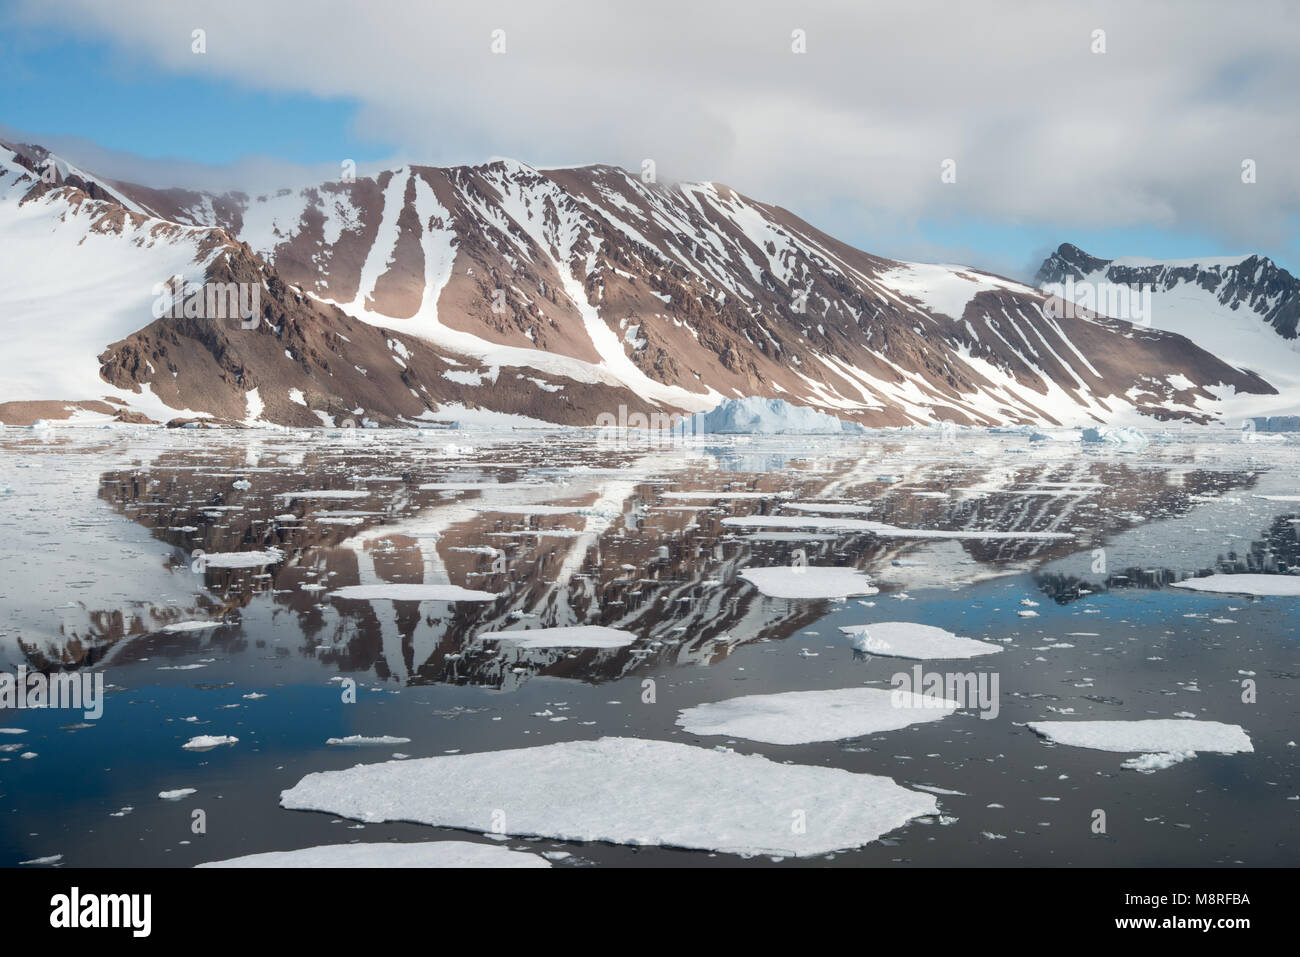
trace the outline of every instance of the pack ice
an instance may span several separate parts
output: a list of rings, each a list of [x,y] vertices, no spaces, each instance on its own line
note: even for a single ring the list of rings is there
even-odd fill
[[[861,625],[841,626],[839,630],[851,636],[852,647],[858,651],[884,656],[924,660],[935,659],[963,659],[1003,651],[998,645],[956,635],[940,627],[908,622],[881,622]]]
[[[1253,752],[1252,742],[1241,727],[1218,722],[1181,719],[1146,719],[1142,720],[1061,721],[1029,722],[1029,729],[1055,743],[1106,751],[1169,754],[1180,752],[1207,752],[1226,753]]]
[[[776,763],[760,756],[654,740],[610,737],[529,748],[396,761],[310,774],[280,796],[285,809],[317,810],[367,822],[406,821],[485,832],[493,831],[566,840],[666,846],[749,855],[811,856],[864,845],[917,817],[937,813],[935,797],[901,787],[889,778],[829,768]]]
[[[1257,596],[1284,596],[1289,597],[1300,596],[1300,575],[1278,574],[1216,574],[1173,583],[1173,587],[1196,591]]]
[[[316,846],[290,851],[261,853],[199,864],[200,868],[296,868],[335,867],[366,868],[462,868],[466,867],[511,868],[548,868],[551,864],[540,856],[498,846],[459,841],[439,841],[414,843],[364,843]]]
[[[602,626],[570,626],[530,629],[517,629],[480,633],[479,638],[503,642],[519,648],[617,648],[632,644],[636,639],[636,635],[629,631]]]
[[[873,688],[843,689],[791,692],[743,696],[683,709],[676,723],[692,734],[733,736],[766,743],[789,745],[829,741],[895,730],[914,724],[938,720],[952,713],[959,706],[956,702],[940,698]]]
[[[878,592],[866,574],[854,568],[823,566],[777,566],[741,569],[740,575],[758,588],[762,594],[769,597],[803,599],[836,598],[874,594]]]

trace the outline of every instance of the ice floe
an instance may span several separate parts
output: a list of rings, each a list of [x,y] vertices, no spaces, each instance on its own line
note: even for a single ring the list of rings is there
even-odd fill
[[[756,587],[763,595],[771,597],[801,599],[840,598],[879,593],[866,574],[854,568],[831,566],[776,566],[744,569],[738,574]]]
[[[281,562],[286,555],[282,550],[275,548],[268,548],[263,550],[217,553],[205,553],[197,560],[211,568],[226,568],[231,569],[260,567]]]
[[[438,841],[413,843],[365,843],[326,845],[289,851],[260,853],[196,865],[203,868],[304,868],[327,867],[382,868],[549,868],[551,864],[542,857],[528,852],[512,850],[504,847],[460,841]]]
[[[1300,575],[1268,574],[1216,574],[1173,583],[1173,587],[1190,590],[1229,594],[1243,594],[1255,596],[1280,596],[1291,597],[1300,596]]]
[[[360,746],[389,745],[409,743],[411,739],[407,737],[350,735],[345,737],[332,737],[327,739],[326,744],[330,746]]]
[[[635,641],[637,637],[633,632],[601,626],[587,625],[532,629],[517,629],[482,633],[479,638],[507,642],[516,648],[615,648],[627,646]]]
[[[880,622],[861,625],[841,626],[840,631],[850,635],[852,647],[856,650],[875,655],[923,660],[936,659],[962,659],[1003,651],[1001,646],[957,635],[939,627],[909,622]]]
[[[329,593],[329,597],[342,599],[365,600],[418,601],[489,601],[497,598],[499,594],[469,589],[449,584],[414,584],[386,583],[382,584],[345,586]]]
[[[845,689],[790,692],[744,696],[696,706],[682,711],[676,722],[690,733],[700,735],[727,735],[766,743],[788,745],[829,741],[901,729],[910,725],[941,719],[957,709],[957,703],[946,699],[874,688]]]
[[[1115,752],[1135,752],[1166,755],[1181,752],[1201,752],[1230,753],[1253,752],[1254,748],[1247,734],[1240,726],[1211,721],[1179,719],[1146,719],[1140,720],[1066,721],[1030,722],[1027,726],[1035,733],[1057,744]]]
[[[889,778],[824,767],[783,764],[758,756],[655,740],[609,737],[529,748],[389,762],[310,774],[281,794],[281,806],[290,809],[323,811],[367,822],[396,821],[569,840],[669,846],[750,855],[810,856],[865,845],[916,817],[938,813],[934,796],[903,788]]]

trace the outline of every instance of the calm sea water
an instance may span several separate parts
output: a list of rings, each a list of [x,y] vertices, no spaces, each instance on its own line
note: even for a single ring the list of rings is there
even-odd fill
[[[570,433],[181,433],[71,430],[0,432],[0,646],[4,669],[103,675],[108,690],[101,719],[66,710],[0,710],[0,773],[0,860],[9,865],[55,856],[66,866],[190,865],[252,853],[350,841],[488,840],[477,834],[411,824],[367,824],[279,807],[279,794],[311,771],[616,735],[670,740],[879,775],[936,792],[941,810],[863,847],[804,861],[511,837],[506,846],[569,853],[558,865],[1253,865],[1293,864],[1300,832],[1298,598],[1187,593],[1170,583],[1206,571],[1285,573],[1299,564],[1296,444],[1245,444],[1201,429],[1167,434],[1133,455],[1007,434],[721,439],[684,448],[621,447]],[[855,653],[839,626],[887,621],[922,622],[1004,647],[974,662],[920,662],[926,671],[994,671],[1001,691],[995,719],[966,708],[942,720],[864,737],[791,747],[688,734],[675,724],[680,709],[744,694],[880,686],[918,662]],[[1198,756],[1151,774],[1121,768],[1127,754],[1049,744],[1024,726],[1029,721],[1192,717],[1241,725],[1254,753]],[[870,574],[879,594],[844,600],[767,598],[737,573],[767,565],[852,566]],[[603,623],[638,636],[629,648],[521,651],[482,636],[496,629]],[[488,602],[363,600],[332,595],[345,585],[442,582],[500,595]],[[724,523],[741,516],[821,518],[809,528],[764,528]],[[223,568],[221,555],[279,550],[264,567]],[[349,735],[402,737],[410,742],[347,748],[325,743]],[[195,735],[233,735],[239,742],[200,752],[180,747]],[[931,537],[826,525],[849,517]],[[992,540],[936,533],[1013,532]],[[165,630],[194,620],[219,624],[200,630]],[[344,703],[344,678],[356,681],[356,703]],[[195,794],[168,802],[158,792],[184,788]]]

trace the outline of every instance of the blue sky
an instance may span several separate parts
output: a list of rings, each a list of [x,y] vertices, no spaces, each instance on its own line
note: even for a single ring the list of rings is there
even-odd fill
[[[756,0],[746,21],[719,20],[725,41],[709,37],[709,10],[686,32],[672,26],[672,0],[663,0],[663,18],[626,23],[611,8],[591,7],[588,17],[556,21],[546,5],[495,0],[483,10],[386,0],[372,9],[340,3],[126,2],[0,0],[0,82],[6,91],[0,129],[43,144],[102,174],[160,185],[261,188],[300,181],[349,157],[361,165],[473,163],[506,154],[530,163],[607,162],[634,168],[650,155],[673,177],[720,180],[762,200],[787,207],[833,235],[883,257],[963,262],[1028,280],[1045,254],[1067,240],[1098,256],[1188,257],[1264,253],[1294,272],[1300,264],[1300,124],[1295,123],[1296,22],[1175,22],[1156,39],[1150,28],[1177,7],[1154,0],[1136,14],[1123,5],[1095,4],[1082,19],[1007,4],[964,25],[952,7],[939,16],[917,4],[884,4],[861,27],[862,42],[879,41],[876,52],[848,42],[861,8],[828,0],[804,18],[816,60],[796,60],[784,50],[790,5]],[[1111,24],[1110,59],[1086,56],[1089,23]],[[938,160],[957,155],[966,178],[960,191],[937,186]],[[487,30],[498,22],[513,38],[510,57],[487,56]],[[1237,180],[1238,155],[1260,161],[1260,184],[1244,188]],[[210,38],[206,56],[191,56],[190,28],[202,22]],[[970,39],[973,25],[989,29],[983,50]]]

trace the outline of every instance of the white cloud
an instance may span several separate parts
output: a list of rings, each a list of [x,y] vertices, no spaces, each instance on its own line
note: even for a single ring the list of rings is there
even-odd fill
[[[796,210],[831,233],[857,236],[864,221],[887,221],[897,233],[919,220],[959,217],[1075,229],[1150,227],[1210,235],[1261,252],[1292,239],[1300,207],[1300,133],[1294,94],[1300,87],[1300,10],[1284,2],[1106,2],[1084,6],[1037,3],[688,2],[665,0],[652,4],[580,2],[261,2],[177,3],[160,0],[105,5],[95,0],[69,0],[58,6],[26,0],[23,16],[92,33],[169,71],[211,75],[262,90],[356,99],[356,132],[399,145],[403,156],[432,164],[473,163],[504,154],[538,165],[607,161],[638,169],[644,157],[655,158],[661,178],[713,179]],[[1243,185],[1239,168],[1246,157],[1258,163],[1258,183]],[[207,54],[191,53],[191,30],[207,30]],[[957,183],[940,183],[940,162],[957,160]],[[807,54],[791,53],[791,30],[806,30]],[[1107,53],[1090,53],[1093,29],[1105,29]],[[490,52],[493,29],[505,30],[506,54]]]

